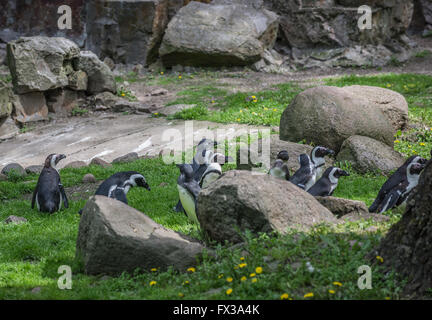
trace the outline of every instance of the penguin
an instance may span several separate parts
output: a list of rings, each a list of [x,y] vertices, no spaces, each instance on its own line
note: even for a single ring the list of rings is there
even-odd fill
[[[290,178],[290,174],[289,169],[286,162],[289,160],[289,156],[287,150],[283,150],[279,152],[275,161],[270,169],[268,173],[269,174],[277,178],[285,180],[289,180]]]
[[[311,152],[310,157],[315,166],[316,170],[316,179],[320,179],[322,175],[324,170],[325,160],[325,156],[332,155],[336,154],[333,150],[320,146],[316,146]]]
[[[196,209],[196,203],[199,193],[201,189],[198,182],[194,178],[194,174],[192,166],[189,164],[181,164],[177,165],[180,170],[180,176],[177,183],[177,186],[181,203],[184,210],[189,219],[189,220],[193,222],[199,226],[199,222],[197,218]]]
[[[127,194],[132,187],[141,187],[151,191],[151,189],[143,175],[135,171],[128,171],[126,172],[119,172],[114,174],[103,182],[98,188],[95,193],[95,195],[100,195],[116,199],[128,205]],[[82,209],[79,212],[80,216],[82,213]]]
[[[380,190],[376,198],[373,203],[369,208],[369,213],[378,213],[378,208],[382,203],[390,191],[401,183],[404,183],[407,178],[407,169],[409,165],[415,163],[422,164],[426,164],[427,160],[419,156],[412,156],[408,158],[404,164],[396,170],[396,172],[392,175],[390,177],[383,185]]]
[[[338,181],[341,176],[351,176],[348,172],[336,167],[330,167],[325,171],[323,175],[307,192],[314,196],[319,196],[323,197],[332,196],[332,195],[338,184]]]
[[[277,178],[285,180],[289,180],[290,179],[290,175],[288,167],[281,159],[276,159],[274,163],[268,173],[268,174]]]
[[[198,144],[196,148],[196,153],[193,159],[191,166],[194,173],[194,181],[200,182],[204,173],[205,173],[210,163],[209,159],[210,155],[213,155],[213,149],[217,146],[217,142],[209,139],[203,138]],[[182,207],[180,199],[177,204],[173,211],[180,212],[184,211]]]
[[[203,175],[202,176],[199,184],[202,190],[206,188],[219,178],[222,174],[222,169],[221,165],[217,162],[212,162],[207,168]]]
[[[397,185],[387,192],[385,197],[378,207],[377,212],[381,214],[387,211],[399,206],[405,202],[413,189],[418,185],[420,175],[425,166],[424,164],[412,163],[408,165],[406,171],[407,179],[406,179]]]
[[[38,179],[37,184],[33,193],[31,207],[33,209],[36,203],[38,211],[46,212],[51,214],[60,210],[63,204],[65,208],[69,208],[68,200],[63,186],[61,182],[60,176],[56,166],[61,160],[67,157],[63,154],[50,154],[45,161],[44,166]]]
[[[301,154],[299,157],[300,168],[296,171],[289,181],[301,188],[307,191],[315,184],[316,178],[316,169],[313,163],[310,158],[307,154]]]

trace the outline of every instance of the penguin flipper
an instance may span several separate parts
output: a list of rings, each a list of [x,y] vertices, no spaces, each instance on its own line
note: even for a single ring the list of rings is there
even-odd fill
[[[369,212],[372,213],[376,213],[378,209],[378,208],[382,202],[385,197],[385,195],[384,193],[380,191],[377,196],[373,203],[369,208]]]
[[[69,208],[69,205],[67,196],[65,192],[64,186],[61,184],[59,184],[59,187],[63,202],[63,204],[66,209]]]
[[[181,201],[179,200],[175,208],[174,207],[175,212],[184,212],[184,211]]]
[[[31,207],[33,209],[34,209],[36,198],[38,186],[36,186],[32,196]]]
[[[396,205],[399,199],[400,199],[401,193],[399,190],[392,190],[394,191],[388,193],[386,197],[384,199],[379,208],[379,213],[381,214],[389,210],[393,209]]]

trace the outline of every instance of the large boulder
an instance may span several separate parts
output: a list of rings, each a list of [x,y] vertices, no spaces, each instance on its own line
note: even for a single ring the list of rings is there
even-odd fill
[[[336,216],[340,218],[347,215],[352,214],[360,215],[368,213],[368,209],[364,202],[347,199],[340,198],[334,197],[316,197],[317,201],[329,210]]]
[[[164,36],[159,52],[164,64],[170,66],[179,64],[184,65],[207,66],[236,65],[246,65],[251,64],[259,60],[264,50],[273,47],[277,36],[278,28],[278,16],[274,13],[265,9],[256,9],[252,6],[237,4],[226,5],[222,4],[206,4],[193,1],[183,7],[169,23]]]
[[[164,31],[168,23],[168,12],[169,4],[167,0],[140,0],[130,1],[116,0],[112,1],[98,0],[88,1],[87,10],[87,32],[88,36],[86,44],[87,48],[103,58],[109,57],[118,63],[130,64],[139,63],[144,65],[152,63],[157,59],[159,46],[161,42]]]
[[[360,173],[375,172],[382,172],[387,174],[401,166],[404,162],[404,157],[399,153],[395,151],[390,147],[383,143],[368,137],[360,136],[352,136],[343,143],[340,151],[337,156],[337,161],[346,161],[350,162],[353,168]]]
[[[116,84],[114,75],[110,68],[96,56],[97,55],[90,51],[81,51],[79,58],[78,69],[84,71],[88,75],[87,91],[92,94],[96,94],[101,92],[108,91],[114,93],[116,92]]]
[[[366,136],[382,142],[393,147],[394,135],[396,131],[380,108],[373,105],[370,100],[363,96],[352,92],[349,87],[342,88],[327,86],[320,86],[308,89],[297,95],[290,105],[286,108],[281,117],[280,124],[280,139],[283,140],[296,142],[305,139],[307,143],[312,143],[328,147],[338,152],[345,140],[354,135]]]
[[[8,63],[11,73],[15,91],[20,94],[36,91],[44,91],[67,86],[69,82],[68,76],[74,71],[73,66],[74,62],[79,58],[80,48],[73,42],[65,38],[47,37],[38,36],[34,37],[24,37],[14,41],[9,42],[7,47]]]
[[[248,230],[254,233],[276,231],[285,234],[290,227],[300,230],[306,230],[316,224],[323,223],[334,223],[336,219],[331,212],[324,207],[312,196],[291,183],[269,176],[246,171],[229,171],[209,187],[200,192],[197,205],[197,214],[201,227],[209,236],[213,240],[220,242],[228,241],[234,243],[241,242],[242,238],[238,231]]]
[[[404,96],[392,90],[373,86],[367,86],[355,85],[353,86],[345,87],[344,89],[352,93],[352,94],[366,98],[372,106],[378,109],[381,109],[391,123],[395,130],[404,130],[408,124],[409,117],[408,116],[408,104]]]
[[[153,268],[164,270],[171,266],[176,270],[183,271],[196,264],[204,248],[200,243],[194,242],[178,233],[163,227],[152,220],[144,214],[130,207],[119,201],[104,196],[94,196],[89,200],[84,208],[79,227],[76,250],[76,257],[83,263],[85,274],[103,274],[116,275],[126,272],[132,273],[138,268],[142,271],[148,271]]]

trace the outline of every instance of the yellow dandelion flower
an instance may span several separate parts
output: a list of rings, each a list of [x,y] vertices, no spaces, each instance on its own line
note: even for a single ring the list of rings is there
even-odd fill
[[[233,289],[230,288],[226,290],[226,294],[229,295],[233,292]]]
[[[336,281],[332,283],[334,284],[333,285],[341,287],[342,285],[342,283]]]
[[[241,113],[244,111],[242,110],[238,111]]]
[[[256,276],[256,273],[251,273],[250,276],[252,278]]]
[[[239,264],[239,268],[243,268],[247,266],[247,264],[245,263],[241,263],[243,264]]]
[[[155,116],[156,114],[156,116],[160,114],[158,113],[154,113]]]
[[[306,294],[305,293],[304,298],[306,298],[314,297],[314,294],[311,292]]]
[[[218,277],[218,279],[220,279],[225,275],[222,274],[221,273]]]
[[[385,300],[390,300],[392,298],[388,297],[385,297]]]
[[[255,270],[255,271],[257,274],[261,274],[263,272],[263,268],[261,267],[257,267]]]
[[[164,75],[164,72],[160,72],[161,75]]]
[[[425,146],[426,144],[422,142],[421,141],[420,146]]]
[[[247,280],[247,277],[245,276],[244,275],[241,279],[242,282]]]
[[[281,295],[280,299],[283,300],[287,300],[289,297],[290,296],[286,293],[285,293]]]
[[[241,257],[240,260],[243,261],[246,259],[243,257]]]
[[[231,277],[229,277],[225,280],[230,283],[233,281],[233,278]]]
[[[335,294],[335,291],[333,290],[329,290],[327,291],[331,294]]]
[[[191,267],[186,270],[189,272],[194,273],[196,270],[194,267]]]
[[[148,284],[151,286],[153,286],[157,284],[157,282],[156,281],[152,281]]]
[[[395,140],[394,143],[400,143],[400,140]]]
[[[264,110],[267,111],[269,109],[265,107]]]
[[[388,89],[389,88],[393,86],[391,84],[387,84]]]
[[[180,75],[177,77],[180,79],[182,79],[182,76]]]
[[[278,111],[276,110],[278,109],[273,109],[274,112]]]
[[[152,268],[151,270],[152,272],[156,272],[157,270],[157,268]]]
[[[384,260],[381,256],[377,256],[376,259],[381,263],[385,262],[384,261]]]
[[[251,281],[253,282],[251,283],[256,283],[258,281],[257,278],[253,278]]]
[[[251,96],[251,98],[255,100],[256,98],[256,96]]]
[[[179,293],[178,295],[181,299],[182,297],[183,299],[184,295],[183,293]]]
[[[125,93],[120,93],[122,94],[120,95],[124,97],[125,95]]]
[[[237,122],[240,122],[242,120],[239,118],[237,118]]]
[[[186,281],[183,282],[183,285],[187,285],[191,283],[190,282],[186,280]]]

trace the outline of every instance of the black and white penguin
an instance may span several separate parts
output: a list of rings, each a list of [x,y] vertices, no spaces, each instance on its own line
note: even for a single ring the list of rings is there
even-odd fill
[[[180,170],[180,176],[177,183],[178,192],[179,192],[180,201],[184,210],[190,221],[195,222],[199,227],[199,222],[197,218],[196,209],[196,203],[199,193],[201,189],[198,182],[194,178],[194,174],[192,166],[189,164],[181,164],[177,165]]]
[[[337,187],[339,178],[342,176],[349,176],[349,173],[339,168],[335,167],[330,167],[325,171],[323,175],[308,191],[311,195],[324,197],[331,196]]]
[[[132,187],[141,187],[147,189],[149,192],[151,189],[143,175],[135,171],[129,171],[125,172],[119,172],[114,174],[103,182],[98,188],[95,193],[95,195],[100,195],[116,199],[128,205],[127,194]],[[82,210],[80,210],[78,214],[82,214]]]
[[[406,160],[406,161],[402,166],[398,168],[394,174],[390,176],[390,178],[384,183],[379,192],[376,199],[370,207],[369,212],[373,213],[377,213],[379,208],[382,204],[388,193],[401,183],[405,183],[407,179],[407,169],[410,164],[418,163],[419,164],[426,164],[427,160],[419,156],[412,156]]]
[[[268,173],[269,174],[277,178],[285,180],[289,180],[290,178],[290,174],[288,166],[286,162],[289,160],[289,156],[287,150],[283,150],[279,152],[275,161],[270,169]]]
[[[38,210],[42,212],[53,213],[60,210],[63,204],[65,208],[68,208],[68,200],[63,185],[62,186],[59,173],[56,167],[59,162],[67,156],[60,154],[51,154],[46,158],[44,166],[40,175],[35,189],[33,193],[31,206],[33,210],[35,203],[37,206]]]
[[[324,170],[325,160],[325,156],[332,155],[336,154],[333,150],[320,146],[316,146],[311,152],[311,153],[310,157],[315,166],[317,174],[316,175],[316,179],[320,179],[322,175]]]
[[[406,169],[407,179],[397,185],[386,193],[386,195],[382,202],[378,205],[377,212],[381,214],[384,212],[392,209],[399,206],[405,202],[411,192],[418,184],[420,175],[425,166],[424,164],[415,163],[411,163]]]
[[[301,154],[299,157],[300,168],[296,171],[289,181],[301,188],[307,191],[315,184],[316,178],[316,169],[313,163],[310,158],[307,154]]]
[[[207,168],[203,175],[202,176],[200,181],[199,184],[202,189],[204,189],[211,185],[212,183],[218,179],[219,179],[222,174],[222,169],[221,165],[217,162],[212,162]]]

